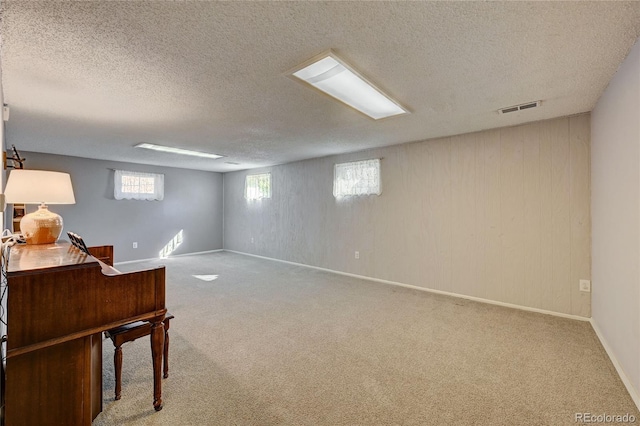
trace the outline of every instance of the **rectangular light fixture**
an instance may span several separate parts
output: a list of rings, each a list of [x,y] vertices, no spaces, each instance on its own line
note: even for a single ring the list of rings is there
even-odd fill
[[[137,148],[142,148],[157,151],[176,154],[193,156],[214,159],[221,158],[225,156],[215,154],[172,147],[170,147],[148,143],[141,143],[134,146]]]
[[[289,72],[290,75],[327,94],[375,120],[408,113],[409,111],[380,90],[341,59],[337,57],[333,51],[330,50],[311,59],[300,66]]]

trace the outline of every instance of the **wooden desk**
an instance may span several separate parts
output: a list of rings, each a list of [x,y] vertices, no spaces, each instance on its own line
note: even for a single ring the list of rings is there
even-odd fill
[[[165,303],[165,267],[127,273],[119,273],[96,259],[81,252],[66,242],[42,245],[17,245],[11,248],[7,265],[7,337],[5,405],[4,423],[9,426],[32,425],[89,425],[102,409],[102,346],[101,332],[137,320],[152,321],[151,344],[154,374],[154,409],[162,409],[161,388],[161,373],[164,333],[162,321],[166,312]]]

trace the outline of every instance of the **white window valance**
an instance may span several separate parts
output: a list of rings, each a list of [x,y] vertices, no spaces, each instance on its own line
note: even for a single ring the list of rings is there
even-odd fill
[[[160,174],[136,172],[121,170],[115,170],[114,189],[114,196],[116,200],[128,199],[129,200],[163,200],[164,196],[164,175]]]
[[[335,164],[334,169],[334,182],[333,193],[334,197],[354,196],[363,195],[381,195],[380,170],[380,159],[372,159],[368,160],[354,162]]]

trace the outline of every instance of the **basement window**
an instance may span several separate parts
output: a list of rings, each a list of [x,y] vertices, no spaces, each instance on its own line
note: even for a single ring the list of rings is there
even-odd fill
[[[163,200],[164,196],[164,174],[145,173],[119,170],[115,170],[114,187],[114,196],[116,200],[120,200],[124,199],[131,200]]]
[[[367,160],[354,162],[335,164],[334,169],[334,181],[333,194],[336,198],[348,196],[371,195],[381,195],[380,170],[380,159],[371,159]]]
[[[246,200],[257,200],[265,198],[271,198],[271,173],[265,173],[261,174],[247,175],[245,179],[245,191],[244,195]]]

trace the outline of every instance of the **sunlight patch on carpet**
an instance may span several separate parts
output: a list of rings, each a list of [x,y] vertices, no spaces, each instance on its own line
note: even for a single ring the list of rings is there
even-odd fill
[[[196,278],[205,281],[211,281],[215,280],[220,276],[218,275],[194,275],[192,276]]]

